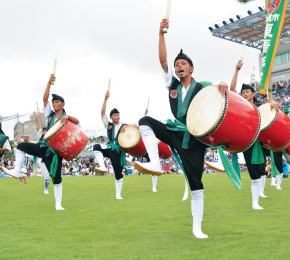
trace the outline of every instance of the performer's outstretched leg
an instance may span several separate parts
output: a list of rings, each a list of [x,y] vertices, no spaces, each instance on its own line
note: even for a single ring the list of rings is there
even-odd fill
[[[156,175],[161,175],[162,173],[162,169],[160,164],[158,148],[156,137],[151,127],[147,125],[140,125],[139,129],[145,146],[150,159],[150,163],[143,163],[135,162],[134,166],[139,172],[146,173],[146,170],[149,170],[151,172],[156,172]]]
[[[16,160],[15,162],[14,169],[10,170],[6,169],[7,168],[2,167],[2,171],[6,174],[16,179],[20,178],[19,177],[23,162],[25,158],[25,153],[18,149],[15,149],[15,156]]]
[[[94,171],[97,173],[106,173],[107,171],[107,170],[104,163],[104,157],[102,152],[102,148],[99,144],[95,144],[93,147],[94,154],[95,158],[95,162],[99,164],[99,167],[95,167]]]

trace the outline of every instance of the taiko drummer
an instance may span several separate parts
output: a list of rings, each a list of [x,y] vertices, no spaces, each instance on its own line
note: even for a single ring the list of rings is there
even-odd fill
[[[20,170],[21,165],[24,159],[25,153],[42,158],[42,159],[50,173],[54,185],[55,205],[56,210],[64,210],[61,204],[62,198],[62,177],[61,179],[62,160],[63,158],[56,153],[53,153],[45,141],[36,144],[27,142],[20,142],[20,140],[16,143],[17,147],[15,158],[16,157],[15,167],[13,170],[9,170],[3,169],[5,173],[9,175],[14,177],[16,172]],[[50,92],[51,85],[55,80],[55,76],[52,74],[47,84],[44,94],[43,98],[44,106],[43,112],[47,118],[47,130],[49,130],[54,124],[60,120],[62,123],[66,124],[69,120],[76,124],[80,127],[79,120],[74,117],[67,115],[64,108],[65,102],[63,98],[55,94],[52,94],[52,103],[53,111],[48,100]]]
[[[259,205],[259,197],[268,197],[264,195],[265,181],[266,183],[265,158],[262,163],[254,164],[252,162],[252,158],[254,149],[254,145],[247,150],[243,152],[251,180],[252,204],[252,208],[256,210],[260,210],[264,209]],[[253,86],[249,84],[243,84],[241,90],[241,96],[251,103],[257,107],[261,105],[255,97],[255,90]],[[236,93],[236,89],[238,74],[243,65],[242,61],[239,61],[236,66],[234,75],[231,83],[230,90]],[[282,168],[282,153],[274,153],[275,163],[277,163],[278,170]],[[274,109],[278,111],[281,107],[278,102],[272,101],[271,104],[272,109]],[[262,147],[263,152],[264,156],[268,153],[266,149]],[[256,141],[258,146],[260,141]],[[281,167],[278,166],[281,164]]]
[[[122,127],[126,125],[120,122],[120,112],[115,108],[111,110],[110,114],[110,118],[113,122],[109,122],[106,112],[107,101],[110,96],[110,91],[106,91],[105,97],[103,105],[101,110],[101,114],[102,120],[104,125],[107,130],[107,134],[109,141],[107,146],[105,145],[95,144],[93,148],[94,153],[95,157],[95,161],[99,164],[99,167],[96,167],[95,170],[96,173],[106,173],[107,171],[104,161],[104,156],[110,158],[114,170],[115,176],[116,199],[122,199],[121,194],[123,182],[123,177],[122,170],[123,172],[123,167],[127,165],[126,159],[125,157],[125,153],[122,149],[118,143],[118,137]]]
[[[182,125],[186,125],[186,117],[188,108],[192,100],[199,91],[207,85],[211,85],[211,83],[205,84],[198,83],[191,76],[194,70],[194,67],[191,59],[181,51],[175,59],[174,64],[175,70],[171,69],[167,61],[167,57],[164,33],[162,28],[168,28],[168,20],[164,18],[160,24],[159,37],[159,57],[164,73],[165,84],[169,91],[169,99],[172,113],[178,121],[172,122],[170,124],[164,124],[148,116],[141,118],[139,122],[141,135],[151,161],[150,163],[140,163],[136,162],[134,166],[138,170],[143,173],[159,174],[162,171],[159,159],[158,148],[156,141],[156,137],[176,150],[182,162],[190,185],[192,198],[191,203],[193,222],[193,235],[198,238],[207,238],[208,236],[203,233],[201,229],[201,225],[203,217],[204,191],[203,185],[201,180],[203,171],[205,146],[190,134]],[[220,93],[224,96],[228,90],[227,83],[221,82],[218,86]],[[174,71],[177,77],[174,76]]]

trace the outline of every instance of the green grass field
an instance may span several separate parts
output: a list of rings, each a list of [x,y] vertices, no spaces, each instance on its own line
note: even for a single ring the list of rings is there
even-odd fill
[[[256,259],[290,259],[289,205],[290,191],[290,180],[284,179],[282,185],[283,190],[277,190],[269,184],[271,179],[267,179],[265,191],[269,198],[260,198],[260,204],[265,210],[259,211],[251,209],[250,179],[248,174],[242,174],[243,189],[238,192],[225,174],[210,175],[205,173],[203,179],[205,187],[205,210],[202,231],[210,237],[201,241],[192,235],[192,219],[190,207],[190,197],[186,202],[181,201],[184,190],[184,177],[180,175],[164,175],[158,178],[158,193],[151,192],[152,185],[151,176],[125,176],[122,193],[123,200],[115,200],[115,185],[113,176],[63,177],[63,206],[66,211],[54,211],[53,185],[49,187],[50,195],[43,195],[43,178],[28,178],[29,185],[19,185],[17,180],[10,178],[0,179],[0,232],[1,236],[0,259]]]

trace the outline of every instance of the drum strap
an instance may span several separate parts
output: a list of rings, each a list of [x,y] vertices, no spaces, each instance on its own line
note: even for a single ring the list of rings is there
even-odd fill
[[[251,163],[254,164],[261,164],[265,162],[264,156],[261,144],[260,143],[257,139],[254,145],[252,154]]]
[[[225,170],[225,171],[233,183],[237,190],[241,189],[242,185],[240,177],[238,173],[234,168],[232,164],[228,158],[225,154],[221,146],[212,146],[215,148],[219,151],[220,157]],[[176,126],[177,127],[175,128],[179,130],[173,130],[174,131],[184,131],[186,135],[187,132],[190,136],[190,134],[185,124],[184,124],[177,119],[173,123],[170,119],[167,120],[167,124]],[[207,146],[209,146],[209,145],[205,143],[198,139],[199,141]],[[178,159],[175,156],[176,160]],[[181,162],[182,167],[181,168],[183,167],[182,163]],[[184,143],[184,138],[183,141]],[[183,144],[182,147],[183,149]]]

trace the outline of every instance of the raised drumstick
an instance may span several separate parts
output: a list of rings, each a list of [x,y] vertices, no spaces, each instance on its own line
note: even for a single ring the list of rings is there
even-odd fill
[[[37,116],[39,114],[38,105],[37,101],[36,104],[37,111],[36,109],[37,112]]]
[[[150,101],[150,97],[148,97],[147,109],[148,111]]]
[[[169,20],[170,13],[171,9],[171,0],[168,0],[167,3],[167,8],[166,12],[165,19]],[[168,29],[167,28],[163,28],[163,33],[167,33]]]
[[[53,72],[54,77],[56,73],[56,71],[57,59],[54,59],[54,63]],[[54,85],[54,81],[53,80],[52,85]]]
[[[111,79],[109,79],[108,88],[108,92],[110,92],[110,87]]]
[[[240,58],[241,62],[243,62],[243,59],[245,51],[245,46],[246,46],[244,42],[241,56],[241,60]]]

